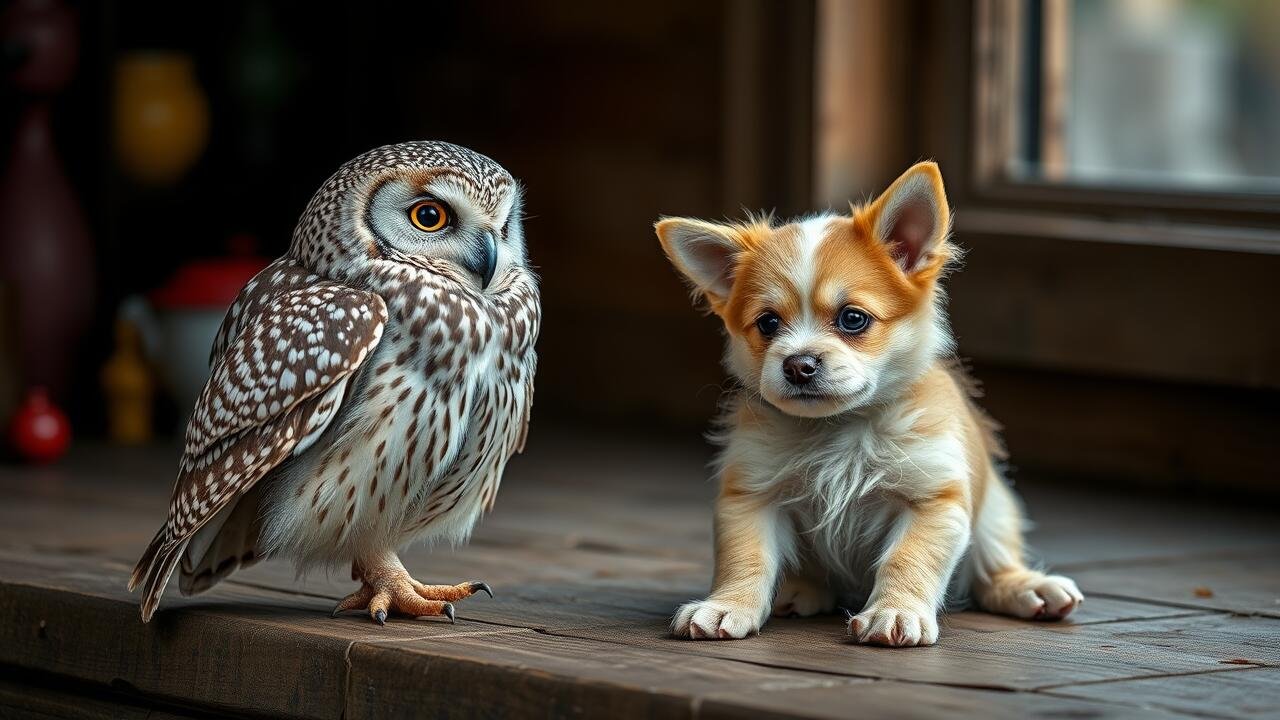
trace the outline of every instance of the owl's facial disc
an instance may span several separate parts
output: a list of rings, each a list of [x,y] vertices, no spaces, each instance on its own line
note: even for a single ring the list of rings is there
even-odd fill
[[[480,290],[487,288],[494,276],[499,260],[499,247],[489,220],[481,210],[473,205],[464,189],[445,179],[435,181],[424,187],[416,187],[406,180],[394,179],[377,186],[366,212],[367,226],[379,246],[392,258],[397,254],[433,258],[446,261],[466,271],[475,277]]]

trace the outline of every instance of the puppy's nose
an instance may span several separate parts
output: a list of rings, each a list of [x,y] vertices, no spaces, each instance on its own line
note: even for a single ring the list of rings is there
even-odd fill
[[[783,373],[789,383],[799,386],[809,383],[817,374],[820,362],[818,358],[812,355],[804,354],[797,354],[787,357],[783,362]]]

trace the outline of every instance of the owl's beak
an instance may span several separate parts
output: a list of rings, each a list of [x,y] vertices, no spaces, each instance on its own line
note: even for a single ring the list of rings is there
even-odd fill
[[[485,230],[477,239],[476,246],[470,259],[470,268],[481,280],[481,290],[487,289],[492,280],[495,272],[497,260],[497,245],[493,233]]]

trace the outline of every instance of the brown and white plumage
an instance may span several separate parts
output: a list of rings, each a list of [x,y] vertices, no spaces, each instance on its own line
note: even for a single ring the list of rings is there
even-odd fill
[[[419,142],[378,148],[345,164],[313,197],[295,232],[290,251],[252,279],[233,304],[213,345],[213,373],[192,415],[168,518],[135,569],[130,586],[144,585],[142,616],[149,620],[171,573],[180,564],[183,593],[200,592],[235,570],[264,556],[291,556],[301,567],[351,561],[354,575],[364,581],[370,613],[381,622],[388,607],[412,614],[453,614],[447,601],[485,586],[422,586],[406,576],[394,550],[418,539],[462,542],[485,509],[491,507],[506,461],[522,447],[530,406],[540,312],[536,280],[525,259],[518,186],[506,171],[486,157],[447,143]],[[426,203],[451,221],[430,233],[411,214]]]

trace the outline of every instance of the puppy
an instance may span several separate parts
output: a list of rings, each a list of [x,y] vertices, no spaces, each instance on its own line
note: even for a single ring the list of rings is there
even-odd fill
[[[715,508],[715,569],[710,596],[678,608],[671,627],[675,637],[735,640],[759,631],[769,615],[809,615],[833,611],[839,601],[862,609],[848,618],[847,630],[856,642],[890,646],[930,645],[938,639],[938,611],[973,600],[985,610],[1022,618],[1055,619],[1068,615],[1084,599],[1072,580],[1031,570],[1023,560],[1022,510],[996,464],[1005,457],[993,422],[973,403],[966,379],[955,362],[940,280],[958,251],[949,241],[950,213],[938,167],[929,161],[912,167],[871,204],[852,207],[849,215],[824,214],[780,226],[759,219],[733,225],[670,217],[655,224],[667,257],[723,322],[727,338],[724,365],[741,386],[726,402],[713,439],[721,448],[717,463],[720,490]]]

